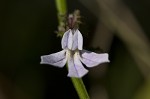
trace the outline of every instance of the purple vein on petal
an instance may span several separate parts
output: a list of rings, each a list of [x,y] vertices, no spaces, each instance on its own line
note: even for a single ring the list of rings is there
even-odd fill
[[[62,51],[48,55],[45,55],[41,56],[41,64],[46,64],[53,65],[59,67],[63,67],[66,63],[67,59],[66,55],[66,51],[64,50],[62,50]]]
[[[87,75],[88,70],[85,69],[79,59],[77,55],[74,55],[74,58],[70,58],[68,61],[68,65],[69,71],[68,76],[71,77],[75,77],[80,78],[84,76],[86,73]]]
[[[66,49],[67,48],[71,49],[72,48],[72,44],[73,40],[72,41],[73,35],[71,29],[69,29],[69,30],[65,32],[63,36],[61,41],[62,49]]]
[[[88,67],[93,67],[98,65],[102,63],[109,62],[108,58],[108,54],[107,53],[99,54],[92,52],[84,50],[83,49],[80,53],[81,55],[80,60]]]
[[[79,30],[77,29],[74,34],[73,37],[73,41],[72,50],[76,50],[77,49],[82,50],[83,44],[83,37]]]

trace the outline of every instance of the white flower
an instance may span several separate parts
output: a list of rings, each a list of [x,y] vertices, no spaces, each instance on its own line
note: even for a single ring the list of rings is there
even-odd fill
[[[82,35],[78,29],[76,30],[72,30],[70,29],[64,33],[61,43],[62,47],[63,50],[59,52],[48,55],[41,56],[41,64],[47,64],[52,65],[58,67],[65,67],[63,66],[67,63],[68,64],[68,68],[69,72],[67,76],[70,77],[75,77],[80,78],[87,74],[88,70],[84,68],[85,67],[81,64],[83,63],[88,67],[93,67],[98,65],[102,63],[109,62],[108,58],[108,54],[107,53],[99,54],[92,52],[84,50],[83,49],[83,39]],[[73,33],[74,31],[74,35]]]

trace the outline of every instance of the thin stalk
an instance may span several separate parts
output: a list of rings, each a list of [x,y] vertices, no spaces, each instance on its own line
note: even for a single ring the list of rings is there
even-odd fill
[[[71,79],[74,86],[80,99],[90,99],[89,95],[88,94],[84,84],[81,78],[74,78],[72,77]]]
[[[67,10],[66,0],[55,0],[57,10],[58,20],[59,22],[59,26],[63,24],[64,24],[64,21],[63,23],[64,19],[65,14],[66,16]]]
[[[61,15],[66,14],[67,11],[66,0],[55,0],[57,9],[57,12]]]

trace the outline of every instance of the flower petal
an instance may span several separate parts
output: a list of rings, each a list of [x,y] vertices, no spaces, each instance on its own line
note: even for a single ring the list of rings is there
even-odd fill
[[[66,56],[66,52],[67,51],[63,50],[62,51],[48,55],[41,56],[41,64],[46,64],[53,65],[59,67],[63,67],[66,63],[67,59]]]
[[[69,30],[65,32],[63,36],[61,41],[62,49],[66,49],[67,48],[71,49],[72,48],[72,44],[73,40],[71,39],[73,39],[73,35],[71,29],[69,29]]]
[[[75,77],[80,78],[84,76],[86,73],[87,75],[88,70],[85,69],[80,61],[78,56],[76,55],[75,54],[73,59],[71,56],[68,60],[68,66],[69,72],[67,76],[70,77]]]
[[[73,41],[72,50],[76,50],[77,49],[82,50],[83,44],[83,37],[79,30],[77,29],[74,34],[73,37]]]
[[[109,62],[108,55],[107,53],[99,54],[92,52],[84,50],[83,49],[80,53],[81,57],[80,58],[83,63],[88,67],[93,67],[98,65],[102,63]]]

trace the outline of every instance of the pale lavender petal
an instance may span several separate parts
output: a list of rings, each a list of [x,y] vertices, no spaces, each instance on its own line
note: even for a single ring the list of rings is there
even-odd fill
[[[68,60],[68,66],[69,72],[67,76],[70,77],[75,77],[80,78],[84,76],[86,73],[87,75],[88,70],[85,69],[80,61],[78,56],[76,54],[73,59],[71,56]]]
[[[69,30],[65,32],[63,36],[61,41],[62,49],[67,49],[65,48],[71,49],[72,48],[73,36],[71,29],[69,29]]]
[[[74,34],[73,37],[73,41],[72,50],[76,50],[77,49],[82,50],[83,44],[83,37],[79,30],[77,29]]]
[[[107,53],[99,54],[92,52],[84,50],[83,49],[80,53],[80,60],[88,67],[93,67],[98,65],[102,63],[109,62],[108,55]]]
[[[58,67],[63,67],[66,63],[67,59],[66,56],[66,52],[67,51],[63,50],[62,51],[48,55],[45,55],[41,56],[41,64],[47,64],[52,65]]]

